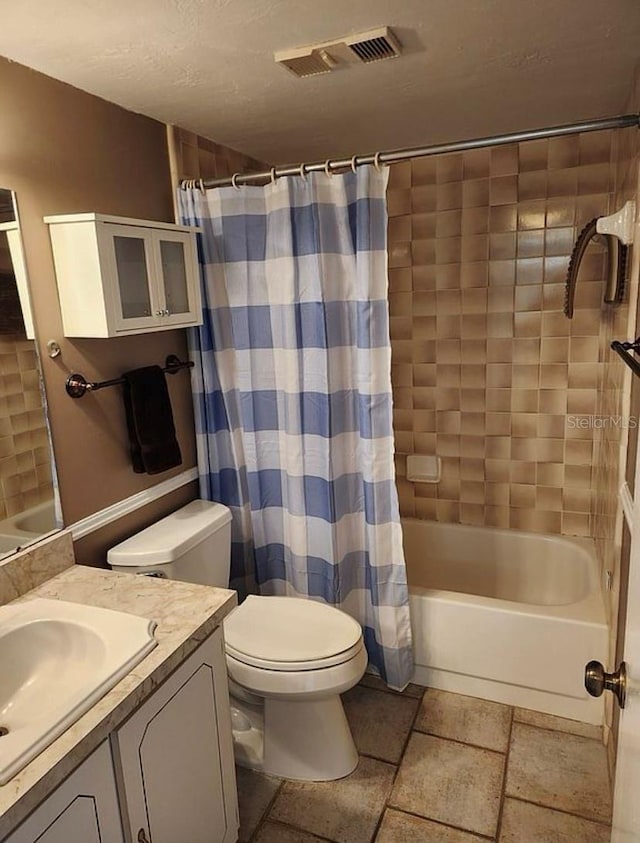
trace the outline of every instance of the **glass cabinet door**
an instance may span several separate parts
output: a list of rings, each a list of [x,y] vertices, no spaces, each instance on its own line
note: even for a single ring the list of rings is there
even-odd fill
[[[160,307],[154,294],[154,270],[152,244],[148,229],[119,225],[105,225],[105,234],[110,245],[107,250],[113,261],[113,272],[114,280],[112,292],[116,330],[129,330],[133,328],[150,326],[160,318]]]
[[[160,265],[159,281],[161,285],[160,298],[164,297],[163,321],[172,324],[194,324],[198,318],[199,300],[197,293],[198,277],[195,269],[194,240],[192,235],[186,232],[175,231],[162,231],[156,233],[156,257]]]
[[[149,276],[146,255],[145,240],[131,236],[115,235],[114,240],[114,245],[117,269],[117,278],[123,319],[127,319],[151,316],[151,306]]]
[[[166,315],[177,313],[187,313],[189,309],[189,302],[186,271],[185,244],[179,241],[170,241],[161,237],[159,241],[162,275],[164,286],[166,309],[170,312]]]

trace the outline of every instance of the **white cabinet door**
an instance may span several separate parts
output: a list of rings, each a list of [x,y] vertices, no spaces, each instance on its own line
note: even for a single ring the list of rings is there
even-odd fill
[[[157,230],[153,232],[154,252],[156,263],[156,280],[159,286],[158,295],[162,312],[162,323],[168,325],[200,324],[200,295],[197,258],[194,235],[185,232]]]
[[[13,834],[6,838],[5,843],[83,843],[124,843],[113,767],[108,741],[106,741],[87,759],[43,802]]]
[[[115,756],[119,759],[127,806],[124,822],[128,825],[132,840],[146,840],[150,843],[232,843],[237,840],[238,814],[228,692],[222,633],[219,629],[181,666],[160,687],[116,733],[114,739]]]

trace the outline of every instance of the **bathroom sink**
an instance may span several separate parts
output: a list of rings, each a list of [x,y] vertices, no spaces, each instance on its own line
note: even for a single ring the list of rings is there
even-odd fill
[[[156,626],[154,621],[120,612],[60,601],[37,598],[0,607],[0,785],[4,784],[83,714],[151,651],[156,645],[153,633]]]

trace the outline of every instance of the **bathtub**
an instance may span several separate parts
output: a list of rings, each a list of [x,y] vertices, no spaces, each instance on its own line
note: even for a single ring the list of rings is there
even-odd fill
[[[539,534],[495,528],[454,525],[414,519],[404,519],[403,532],[409,585],[415,662],[414,683],[597,724],[603,723],[603,700],[589,697],[583,687],[584,665],[593,658],[607,664],[608,634],[593,543],[589,540]]]
[[[54,498],[33,506],[29,509],[0,521],[0,559],[15,553],[17,548],[24,547],[59,527],[56,518]]]

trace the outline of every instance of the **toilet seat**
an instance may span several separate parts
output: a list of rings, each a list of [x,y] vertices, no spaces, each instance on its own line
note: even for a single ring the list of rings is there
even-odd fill
[[[291,597],[263,596],[251,595],[224,620],[224,629],[227,655],[237,662],[263,670],[287,672],[324,670],[349,661],[357,656],[363,647],[362,631],[358,622],[339,609],[311,600]]]

